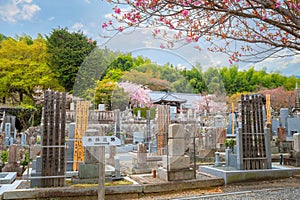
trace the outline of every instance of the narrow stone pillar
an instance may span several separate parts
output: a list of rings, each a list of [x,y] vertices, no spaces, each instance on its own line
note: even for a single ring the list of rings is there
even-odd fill
[[[118,179],[121,177],[120,170],[120,158],[117,156],[114,157],[115,163],[115,178]]]
[[[215,152],[215,165],[216,167],[221,166],[220,159],[220,153],[219,152]]]
[[[226,166],[230,166],[230,155],[232,152],[232,150],[230,149],[226,149],[225,158],[226,156]]]
[[[242,132],[240,128],[236,136],[236,140],[237,152],[236,151],[237,155],[237,169],[242,170],[243,168],[243,159],[242,161],[243,155],[242,157],[243,153],[242,138]]]
[[[265,140],[265,148],[267,160],[267,169],[271,169],[272,167],[271,149],[270,146],[270,130],[269,128],[265,128],[264,130]]]

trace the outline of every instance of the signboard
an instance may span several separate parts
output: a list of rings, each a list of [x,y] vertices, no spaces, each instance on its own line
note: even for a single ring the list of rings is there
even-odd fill
[[[82,142],[83,146],[88,147],[105,146],[114,146],[121,145],[121,140],[115,136],[85,136],[82,138]]]

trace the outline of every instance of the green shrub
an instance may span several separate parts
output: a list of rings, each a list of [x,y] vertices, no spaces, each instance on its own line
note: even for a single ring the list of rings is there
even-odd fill
[[[146,119],[146,111],[149,110],[150,110],[150,119],[154,119],[155,117],[155,109],[153,108],[133,108],[133,114],[137,116],[138,114],[138,110],[142,111],[141,112],[141,117],[145,119]]]
[[[4,166],[7,161],[8,163],[8,151],[6,150],[2,150],[1,156],[2,166],[3,167]]]

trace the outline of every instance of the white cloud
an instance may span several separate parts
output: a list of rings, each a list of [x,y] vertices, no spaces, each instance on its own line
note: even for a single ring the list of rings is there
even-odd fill
[[[23,6],[21,12],[21,16],[23,20],[30,20],[35,14],[37,12],[40,10],[40,7],[35,4],[27,4]]]
[[[293,58],[290,63],[293,64],[300,63],[300,55],[296,55],[294,56],[293,57]]]
[[[82,31],[84,35],[85,35],[89,34],[88,30],[85,29],[83,24],[81,23],[75,23],[75,25],[74,23],[72,27],[71,27],[73,31]]]
[[[76,30],[80,30],[85,26],[81,23],[75,23],[72,27],[72,29]]]
[[[49,18],[48,17],[48,21],[52,21],[56,18],[53,16]]]
[[[20,10],[16,5],[11,4],[7,4],[5,5],[1,5],[0,8],[0,17],[1,21],[11,22],[10,23],[16,22],[16,16],[19,14]]]
[[[27,21],[32,19],[32,18],[41,8],[37,5],[33,3],[32,4],[32,0],[9,0],[8,3],[0,5],[0,17],[1,21],[5,21],[10,23],[14,23],[18,21]]]
[[[91,0],[85,0],[83,1],[89,4],[91,3]]]

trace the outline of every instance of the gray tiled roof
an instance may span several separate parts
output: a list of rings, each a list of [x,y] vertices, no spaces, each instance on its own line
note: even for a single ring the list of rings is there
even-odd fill
[[[183,107],[186,108],[197,108],[198,104],[198,103],[202,97],[201,96],[200,94],[179,93],[168,92],[152,91],[151,91],[150,90],[149,95],[150,98],[153,103],[158,102],[161,100],[177,102],[182,103]]]

